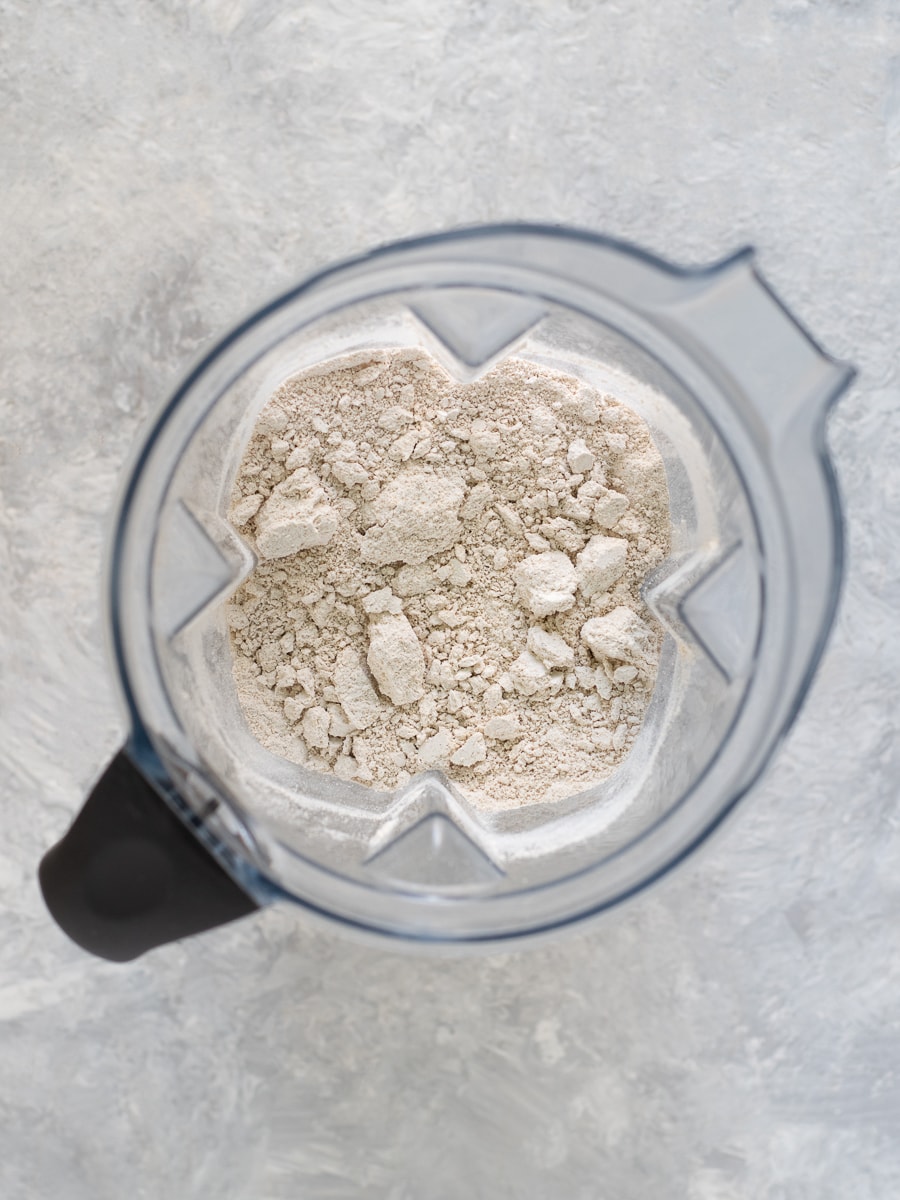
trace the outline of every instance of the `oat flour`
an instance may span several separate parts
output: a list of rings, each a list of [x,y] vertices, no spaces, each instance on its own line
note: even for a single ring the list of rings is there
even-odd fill
[[[668,499],[662,463],[643,422],[630,409],[570,376],[513,357],[473,384],[459,384],[422,351],[402,350],[341,359],[288,381],[274,394],[259,419],[236,479],[230,517],[258,552],[259,564],[228,606],[238,696],[248,726],[264,747],[292,761],[379,789],[393,789],[424,769],[438,768],[482,809],[510,808],[573,794],[610,775],[630,751],[655,683],[662,633],[640,599],[641,582],[668,552]]]

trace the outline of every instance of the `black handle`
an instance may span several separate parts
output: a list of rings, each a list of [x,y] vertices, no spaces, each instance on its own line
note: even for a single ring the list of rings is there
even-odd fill
[[[123,750],[111,762],[63,839],[46,854],[39,867],[39,880],[47,907],[64,932],[86,951],[113,961],[126,962],[157,946],[221,925],[255,911],[259,906],[228,875],[134,765]]]

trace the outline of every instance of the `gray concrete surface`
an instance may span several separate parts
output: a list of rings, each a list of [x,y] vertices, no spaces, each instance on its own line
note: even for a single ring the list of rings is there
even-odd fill
[[[900,287],[900,10],[892,0],[596,0],[409,0],[396,4],[275,0],[0,0],[0,340],[0,579],[0,775],[4,835],[0,848],[0,1192],[5,1200],[300,1200],[544,1200],[885,1200],[900,1193],[900,857],[897,616],[900,603],[900,389],[896,369]],[[275,911],[119,968],[90,960],[65,941],[42,910],[33,871],[124,734],[102,634],[99,573],[117,484],[142,425],[202,348],[243,314],[314,267],[396,237],[501,217],[567,222],[630,238],[680,262],[703,263],[751,241],[773,286],[833,354],[856,361],[862,374],[832,421],[830,438],[846,500],[851,556],[838,630],[803,716],[767,778],[702,855],[623,911],[561,942],[489,958],[434,960],[354,942],[291,911]]]

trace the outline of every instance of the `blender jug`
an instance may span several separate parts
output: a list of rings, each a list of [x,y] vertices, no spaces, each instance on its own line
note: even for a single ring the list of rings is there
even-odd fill
[[[761,281],[746,250],[707,270],[679,270],[622,243],[555,227],[509,226],[481,228],[401,243],[324,271],[254,315],[222,341],[189,376],[153,425],[127,484],[112,547],[108,588],[112,647],[132,730],[127,744],[104,774],[68,833],[41,863],[41,884],[50,910],[63,929],[85,948],[115,961],[240,916],[278,899],[290,900],[358,929],[425,942],[480,943],[548,931],[611,906],[658,877],[700,842],[754,782],[796,714],[820,656],[834,614],[841,573],[841,509],[824,442],[825,416],[853,375],[822,352]],[[225,603],[255,567],[254,553],[227,517],[231,489],[257,416],[276,388],[290,377],[340,356],[401,347],[425,348],[459,381],[472,381],[510,354],[613,391],[645,421],[665,466],[671,514],[670,555],[644,582],[644,600],[666,632],[655,690],[633,750],[611,778],[562,800],[500,812],[480,812],[437,770],[424,771],[390,793],[318,773],[264,750],[243,720],[233,681]]]

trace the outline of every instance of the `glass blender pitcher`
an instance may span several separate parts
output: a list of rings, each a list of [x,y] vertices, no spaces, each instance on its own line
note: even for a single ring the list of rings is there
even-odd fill
[[[481,228],[405,242],[328,269],[264,308],[228,335],[191,373],[153,424],[127,483],[112,546],[108,587],[112,648],[132,731],[68,832],[40,864],[41,886],[54,919],[82,947],[117,962],[285,899],[362,930],[420,942],[483,943],[551,930],[615,905],[671,868],[709,833],[755,781],[795,716],[823,650],[835,609],[841,573],[841,508],[824,441],[825,416],[853,375],[820,350],[763,283],[746,250],[707,270],[679,270],[625,244],[559,227],[511,226]],[[439,771],[425,771],[391,793],[326,776],[272,754],[254,739],[242,717],[232,676],[225,603],[255,567],[254,553],[226,517],[234,480],[259,411],[284,380],[342,354],[421,346],[460,381],[472,381],[509,354],[607,388],[645,420],[665,466],[671,509],[671,553],[645,581],[644,599],[666,632],[655,690],[634,748],[611,778],[560,801],[493,813],[478,812]]]

